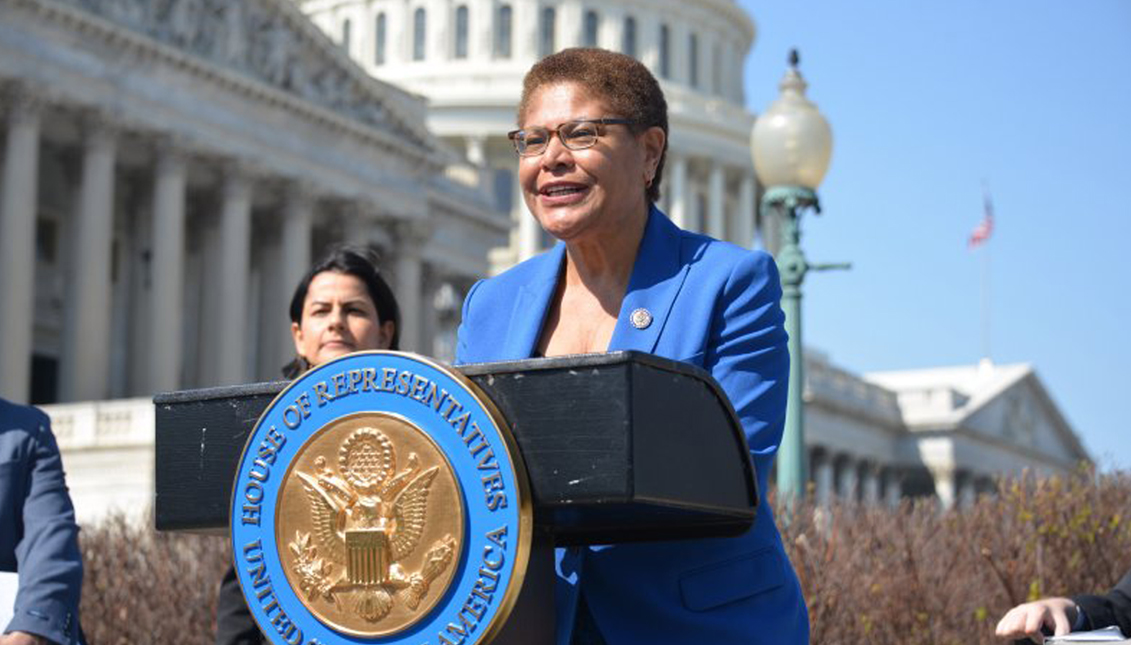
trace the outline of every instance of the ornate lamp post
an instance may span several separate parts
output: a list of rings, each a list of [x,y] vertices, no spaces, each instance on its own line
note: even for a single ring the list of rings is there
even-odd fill
[[[761,205],[763,214],[776,213],[782,223],[782,245],[777,256],[783,290],[782,304],[785,313],[791,363],[785,431],[777,460],[777,484],[781,495],[798,499],[804,495],[807,478],[802,399],[803,379],[801,304],[803,279],[810,269],[840,268],[846,265],[812,265],[807,262],[800,246],[800,215],[808,208],[821,212],[816,190],[827,170],[831,155],[832,139],[830,127],[815,105],[804,96],[807,85],[797,68],[799,60],[797,51],[792,49],[789,60],[790,67],[780,84],[780,97],[756,120],[751,137],[755,170],[765,190]]]

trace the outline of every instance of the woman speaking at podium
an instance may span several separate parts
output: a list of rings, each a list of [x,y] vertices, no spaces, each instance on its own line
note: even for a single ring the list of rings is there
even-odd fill
[[[656,79],[632,57],[596,49],[569,49],[540,60],[525,76],[516,130],[508,134],[518,154],[518,178],[527,207],[543,228],[560,241],[554,248],[472,288],[464,303],[457,358],[461,363],[636,349],[706,368],[727,393],[744,427],[762,492],[783,432],[789,363],[778,273],[770,256],[679,229],[655,206],[667,147],[668,125],[666,102]],[[762,498],[753,528],[740,537],[624,545],[560,552],[557,598],[558,645],[732,643],[799,644],[808,642],[808,616],[798,581],[785,553],[768,504]]]

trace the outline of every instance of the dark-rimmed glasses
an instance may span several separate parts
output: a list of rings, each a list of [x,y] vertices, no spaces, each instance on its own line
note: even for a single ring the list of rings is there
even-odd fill
[[[512,142],[519,156],[537,156],[543,153],[551,140],[552,135],[556,133],[563,145],[570,150],[582,150],[593,146],[604,133],[604,125],[633,125],[633,120],[618,118],[601,118],[599,119],[577,119],[560,124],[556,129],[550,129],[539,126],[534,126],[509,132],[507,136]]]

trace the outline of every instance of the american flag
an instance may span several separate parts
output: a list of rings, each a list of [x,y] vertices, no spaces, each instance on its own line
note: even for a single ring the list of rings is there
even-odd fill
[[[981,222],[975,227],[970,236],[968,242],[968,248],[973,249],[988,241],[992,234],[994,221],[993,212],[993,205],[987,192],[984,196],[984,216]]]

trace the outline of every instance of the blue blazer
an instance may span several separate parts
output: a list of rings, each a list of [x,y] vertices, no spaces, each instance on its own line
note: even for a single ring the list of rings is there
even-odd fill
[[[0,398],[0,571],[14,571],[20,575],[14,615],[9,625],[0,625],[0,632],[22,631],[42,636],[54,643],[67,644],[79,642],[78,614],[83,568],[77,541],[78,528],[64,478],[60,455],[46,415],[35,408],[17,405]]]
[[[789,362],[778,272],[770,256],[679,229],[663,214],[652,207],[610,345],[609,350],[638,350],[704,367],[718,381],[731,400],[745,430],[762,495],[783,430]],[[770,509],[763,496],[753,529],[736,538],[677,541],[571,549],[559,555],[557,609],[559,645],[568,645],[580,590],[599,630],[609,645],[710,643],[716,645],[735,643],[802,644],[809,640],[808,614],[795,573],[784,551]],[[457,350],[457,362],[478,362],[530,358],[535,351],[565,257],[565,246],[559,242],[554,248],[472,288],[464,303]],[[628,317],[638,308],[649,310],[654,320],[644,329],[634,328]]]

